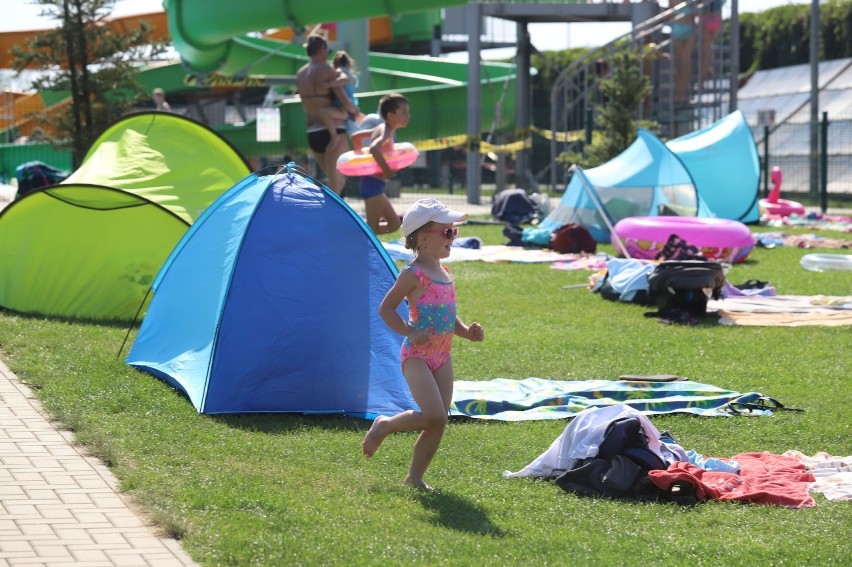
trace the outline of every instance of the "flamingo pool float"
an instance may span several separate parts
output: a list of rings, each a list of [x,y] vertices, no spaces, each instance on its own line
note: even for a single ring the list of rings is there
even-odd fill
[[[779,198],[783,176],[780,167],[776,166],[772,168],[770,176],[773,186],[767,198],[759,200],[759,206],[763,214],[784,217],[794,214],[801,215],[805,215],[805,209],[803,205],[795,201],[783,199]]]

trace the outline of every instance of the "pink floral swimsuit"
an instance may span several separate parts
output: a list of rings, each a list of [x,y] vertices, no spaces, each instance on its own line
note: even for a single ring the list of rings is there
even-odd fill
[[[443,282],[434,281],[416,266],[410,264],[403,269],[410,269],[417,276],[420,286],[425,290],[415,304],[409,306],[409,324],[416,329],[428,329],[431,336],[427,342],[413,346],[406,336],[401,347],[401,362],[403,366],[407,358],[419,358],[424,360],[433,372],[437,370],[449,359],[456,321],[456,294],[453,281]]]

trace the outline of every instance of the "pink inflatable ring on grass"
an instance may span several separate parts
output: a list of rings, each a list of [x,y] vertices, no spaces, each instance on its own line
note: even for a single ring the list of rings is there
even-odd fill
[[[616,236],[620,238],[632,258],[645,259],[654,259],[664,246],[671,235],[675,234],[689,244],[699,248],[706,259],[734,263],[743,262],[755,246],[750,230],[742,223],[732,220],[711,218],[654,216],[656,217],[631,217],[623,219],[615,225],[611,241],[617,252],[621,253]]]
[[[805,215],[805,207],[799,202],[779,198],[774,202],[764,199],[759,199],[759,208],[762,214],[779,216],[784,217],[789,216],[792,214],[801,215]]]
[[[383,171],[372,155],[366,151],[347,151],[338,158],[336,166],[340,173],[347,176],[358,176],[381,175]],[[394,171],[407,167],[415,162],[419,153],[414,145],[407,142],[394,144],[392,152],[383,154],[389,166]]]
[[[758,203],[760,212],[762,216],[767,216],[773,219],[780,217],[786,217],[793,214],[800,215],[805,215],[805,208],[802,204],[795,201],[782,199],[780,197],[780,192],[783,179],[782,169],[776,165],[771,171],[770,177],[773,183],[773,187],[765,199],[760,199]]]

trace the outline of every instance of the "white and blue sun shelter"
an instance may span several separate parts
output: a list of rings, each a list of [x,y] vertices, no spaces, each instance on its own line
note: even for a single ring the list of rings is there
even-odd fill
[[[639,216],[687,216],[710,217],[715,216],[703,200],[690,173],[679,158],[652,132],[639,128],[635,141],[620,154],[602,165],[585,170],[577,166],[572,166],[573,174],[559,203],[541,223],[541,227],[553,231],[568,223],[576,223],[586,228],[597,242],[610,243],[610,228],[623,218]]]
[[[248,176],[214,202],[183,237],[167,260],[153,284],[154,296],[126,363],[160,377],[184,392],[201,414],[257,412],[337,413],[366,418],[416,408],[400,369],[399,353],[402,337],[390,330],[377,314],[380,302],[399,272],[368,226],[334,193],[296,172],[275,176]],[[405,304],[400,306],[400,315],[407,317]]]
[[[700,195],[717,217],[747,223],[759,221],[758,200],[759,196],[760,164],[757,148],[753,136],[742,111],[738,110],[705,127],[667,142],[666,146],[683,162],[693,179]]]

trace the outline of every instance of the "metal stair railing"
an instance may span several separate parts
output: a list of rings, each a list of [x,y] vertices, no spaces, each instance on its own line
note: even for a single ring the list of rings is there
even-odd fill
[[[560,168],[556,163],[560,147],[557,132],[566,132],[583,128],[587,113],[597,92],[598,74],[594,67],[596,62],[607,60],[620,50],[642,48],[642,59],[647,62],[640,67],[640,72],[656,75],[654,92],[650,96],[649,119],[667,119],[660,125],[667,126],[668,132],[673,132],[676,120],[685,116],[676,116],[674,101],[674,43],[670,34],[663,33],[663,28],[671,24],[683,8],[690,7],[699,15],[712,0],[686,0],[636,25],[630,33],[623,35],[600,47],[587,52],[561,71],[551,87],[551,104],[550,129],[553,134],[550,141],[550,188],[555,191]],[[693,51],[698,54],[697,76],[689,80],[690,98],[694,92],[696,105],[690,105],[690,122],[702,121],[705,107],[715,114],[718,110],[711,107],[721,106],[720,89],[707,89],[707,85],[701,81],[700,34],[698,48]],[[660,76],[664,70],[668,71],[669,84],[661,87]],[[701,21],[695,21],[696,33],[700,31]],[[639,111],[640,118],[645,118],[645,107]],[[718,46],[722,37],[721,33],[714,43]],[[722,58],[715,57],[714,68]],[[706,95],[716,93],[716,97],[708,99]],[[714,81],[722,75],[714,73]]]

